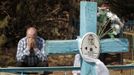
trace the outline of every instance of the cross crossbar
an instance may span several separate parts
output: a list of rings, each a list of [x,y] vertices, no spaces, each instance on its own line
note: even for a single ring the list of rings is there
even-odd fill
[[[74,54],[79,53],[78,41],[76,40],[47,40],[46,42],[46,46],[45,50],[47,51],[49,55],[54,54]],[[115,38],[113,39],[106,39],[100,40],[101,48],[101,53],[108,53],[117,52],[115,53],[120,52],[128,52],[128,40],[126,39],[121,38],[123,39],[121,39]]]

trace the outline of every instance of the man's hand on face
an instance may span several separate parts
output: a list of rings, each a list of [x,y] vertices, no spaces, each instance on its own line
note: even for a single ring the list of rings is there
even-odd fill
[[[32,49],[36,48],[36,42],[34,38],[28,38],[27,45],[29,49],[30,47],[30,50],[34,50]]]

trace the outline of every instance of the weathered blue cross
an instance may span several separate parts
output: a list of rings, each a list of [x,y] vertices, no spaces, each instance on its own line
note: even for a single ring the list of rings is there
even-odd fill
[[[80,4],[80,37],[81,37],[88,32],[92,32],[96,33],[97,27],[97,4],[96,2],[92,2],[82,1]],[[56,52],[63,53],[69,53],[70,51],[75,53],[79,52],[78,42],[79,43],[77,40],[50,40],[46,42],[47,48],[46,46],[46,51],[47,49],[48,53],[58,53]],[[127,39],[120,38],[118,39],[119,38],[112,39],[108,38],[110,39],[106,39],[100,40],[101,49],[101,53],[105,53],[120,52],[127,52],[128,50],[128,43]],[[83,60],[81,67],[81,75],[96,75],[95,64],[93,63],[88,63]]]

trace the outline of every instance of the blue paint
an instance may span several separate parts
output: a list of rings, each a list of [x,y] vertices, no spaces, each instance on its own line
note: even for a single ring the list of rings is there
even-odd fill
[[[96,33],[96,27],[97,29],[96,23],[97,25],[97,3],[95,2],[81,1],[80,6],[80,35],[81,37],[88,32],[92,32]]]
[[[117,70],[125,70],[134,69],[134,64],[129,64],[125,65],[108,65],[106,66],[110,69]]]
[[[66,66],[57,66],[53,67],[12,67],[4,68],[0,68],[0,72],[13,72],[11,73],[18,72],[24,73],[27,72],[36,72],[49,71],[66,71],[75,70],[79,70],[80,68],[80,67]]]
[[[81,68],[81,74],[79,75],[96,75],[96,68],[95,70],[96,66],[95,68],[96,64],[92,62],[90,62],[90,63],[83,60],[83,62]]]
[[[47,54],[56,54],[61,53],[59,54],[63,54],[67,53],[65,54],[70,53],[78,53],[79,52],[78,49],[78,41],[76,40],[48,40],[47,39],[46,44],[45,48],[46,46],[45,50],[49,53]]]
[[[47,54],[69,54],[67,53],[71,54],[70,53],[74,54],[79,53],[78,45],[78,41],[76,40],[48,40],[47,39],[46,44],[45,48],[46,46],[45,50],[49,53]],[[114,39],[108,38],[110,39],[104,39],[100,40],[101,49],[100,47],[100,49],[101,53],[105,53],[120,52],[128,52],[128,40],[123,38],[121,39],[116,38]]]
[[[128,46],[129,44],[127,39],[122,38],[118,39],[119,38],[116,38],[112,39],[103,39],[100,41],[101,49],[102,53],[108,53],[117,52],[115,53],[120,52],[128,52]]]
[[[96,33],[97,25],[96,26],[97,22],[97,15],[96,17],[97,13],[97,3],[95,2],[81,1],[80,6],[80,37],[84,36],[87,32],[92,32]],[[96,73],[95,64],[88,63],[83,60],[81,70],[81,75],[96,75]]]

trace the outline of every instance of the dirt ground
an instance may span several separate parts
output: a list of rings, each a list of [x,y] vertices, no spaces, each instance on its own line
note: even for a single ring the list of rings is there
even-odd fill
[[[134,70],[127,70],[121,71],[123,70],[110,70],[110,75],[134,75]],[[51,74],[48,75],[65,75],[65,72],[61,71],[57,71],[59,72],[54,72]],[[19,74],[7,73],[0,72],[0,75],[17,75]],[[66,74],[67,75],[72,75],[71,71],[67,71]],[[39,74],[28,74],[31,75],[41,75]]]
[[[62,72],[59,71],[58,72],[54,72],[51,74],[48,75],[65,75],[65,72],[61,71]],[[0,75],[17,75],[19,74],[9,73],[0,72]],[[66,72],[66,75],[72,75],[71,71],[67,71],[69,72]],[[28,74],[31,75],[41,75],[39,74]]]

